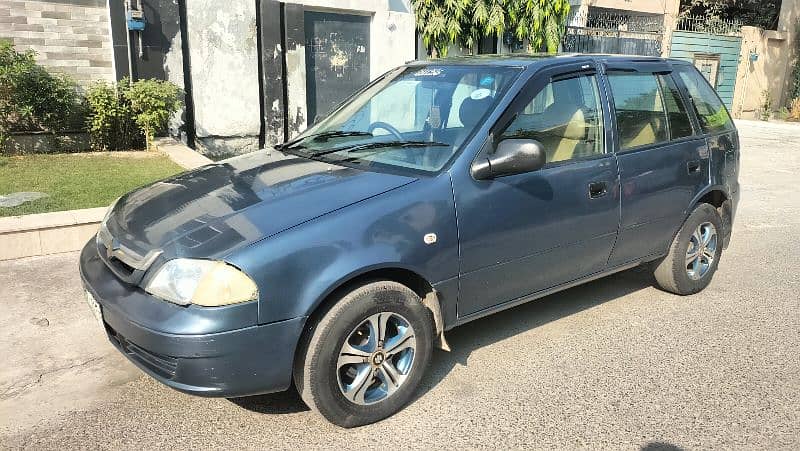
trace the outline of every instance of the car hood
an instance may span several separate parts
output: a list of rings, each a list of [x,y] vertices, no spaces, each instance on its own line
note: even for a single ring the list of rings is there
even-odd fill
[[[197,257],[212,258],[224,255],[234,249],[273,235],[291,227],[368,198],[413,182],[416,178],[361,170],[298,157],[273,150],[256,152],[210,165],[157,182],[123,196],[114,208],[107,222],[108,232],[122,244],[141,255],[158,248],[168,257]]]

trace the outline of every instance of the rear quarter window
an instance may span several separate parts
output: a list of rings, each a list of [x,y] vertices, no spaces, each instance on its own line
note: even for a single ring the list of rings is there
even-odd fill
[[[678,74],[681,80],[686,87],[691,99],[691,103],[696,113],[702,129],[704,133],[715,133],[733,130],[734,126],[731,118],[726,108],[714,90],[700,73],[693,68],[685,67],[678,68]]]

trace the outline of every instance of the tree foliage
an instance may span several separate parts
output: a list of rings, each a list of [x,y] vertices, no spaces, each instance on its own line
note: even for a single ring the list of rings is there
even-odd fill
[[[569,0],[411,0],[416,16],[416,25],[430,54],[437,56],[446,56],[448,48],[452,45],[459,45],[468,49],[473,49],[481,38],[487,36],[501,37],[506,31],[510,31],[520,40],[527,40],[531,48],[536,51],[544,48],[549,52],[557,52],[570,7]]]
[[[777,27],[782,0],[681,0],[681,13],[685,15],[701,16],[713,20],[735,20],[746,26],[755,26],[774,31]]]

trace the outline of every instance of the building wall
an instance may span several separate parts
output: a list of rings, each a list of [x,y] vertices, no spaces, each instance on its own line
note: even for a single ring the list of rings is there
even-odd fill
[[[186,4],[188,45],[190,51],[196,139],[197,148],[210,155],[247,152],[258,149],[261,124],[256,19],[256,1],[236,0],[227,1],[224,8],[220,8],[218,0],[191,0]]]
[[[576,1],[576,3],[585,4],[592,7],[631,11],[640,13],[664,15],[665,14],[673,14],[677,15],[679,4],[679,0],[581,0],[580,2]]]
[[[772,100],[772,109],[776,110],[790,102],[791,79],[797,55],[794,50],[797,45],[798,34],[795,26],[800,16],[800,0],[783,0],[777,31],[765,30],[755,27],[742,27],[742,43],[732,112],[737,117],[751,118],[756,117],[761,106],[764,91],[769,90]],[[758,54],[758,59],[754,62],[750,61],[750,53]]]
[[[84,86],[95,80],[114,80],[114,73],[108,8],[105,0],[27,0],[21,1],[1,0],[0,5],[0,39],[9,38],[18,50],[34,50],[37,54],[37,61],[52,70],[70,75]]]

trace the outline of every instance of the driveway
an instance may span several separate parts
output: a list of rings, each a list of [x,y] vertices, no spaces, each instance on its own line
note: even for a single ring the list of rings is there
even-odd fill
[[[231,400],[197,398],[175,392],[143,376],[108,344],[85,304],[77,273],[75,253],[0,263],[0,299],[4,304],[0,327],[0,443],[9,448],[57,449],[74,448],[141,449],[166,448],[235,448],[430,449],[468,447],[517,448],[800,448],[800,197],[797,192],[800,169],[800,125],[739,122],[743,145],[742,200],[731,244],[709,289],[695,296],[679,297],[654,289],[646,271],[630,270],[460,327],[447,334],[453,352],[437,351],[418,398],[402,412],[380,423],[351,430],[336,429],[308,410],[294,393]]]

